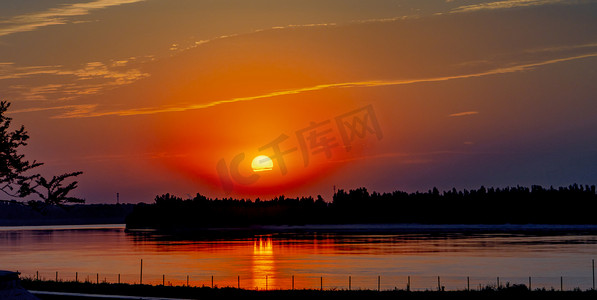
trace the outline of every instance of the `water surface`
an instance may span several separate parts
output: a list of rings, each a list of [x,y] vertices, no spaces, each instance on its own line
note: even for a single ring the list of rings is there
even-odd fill
[[[80,280],[117,282],[119,275],[121,282],[138,283],[140,279],[141,258],[143,262],[143,283],[180,285],[188,283],[195,286],[212,285],[223,286],[230,286],[255,289],[291,289],[293,275],[295,288],[347,289],[350,275],[351,289],[377,289],[378,279],[381,289],[405,289],[410,275],[411,290],[437,289],[439,275],[440,285],[448,289],[467,289],[467,276],[471,289],[483,285],[496,285],[499,276],[500,284],[528,283],[528,276],[532,277],[533,288],[560,288],[562,276],[565,289],[592,287],[592,261],[597,255],[597,232],[590,228],[552,228],[548,230],[491,230],[475,227],[462,228],[416,227],[409,230],[385,230],[353,232],[336,231],[327,233],[291,232],[238,236],[224,235],[206,238],[192,237],[177,238],[146,232],[125,232],[123,225],[92,226],[6,227],[0,230],[0,269],[17,270],[25,276],[55,279],[57,271],[60,280]]]

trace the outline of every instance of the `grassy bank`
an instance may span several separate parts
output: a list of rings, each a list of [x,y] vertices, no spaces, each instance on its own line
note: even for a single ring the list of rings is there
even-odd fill
[[[75,293],[156,297],[178,298],[189,299],[234,299],[238,298],[249,299],[397,299],[476,299],[480,298],[487,299],[507,299],[512,297],[521,296],[527,299],[596,299],[597,291],[568,291],[538,290],[529,291],[524,285],[517,285],[506,288],[495,289],[488,287],[479,291],[416,291],[394,290],[380,292],[369,290],[286,290],[258,291],[230,288],[189,287],[181,286],[160,286],[104,283],[97,284],[78,282],[61,282],[24,279],[21,283],[27,290]],[[70,297],[47,295],[39,295],[40,299],[94,299],[86,297]]]

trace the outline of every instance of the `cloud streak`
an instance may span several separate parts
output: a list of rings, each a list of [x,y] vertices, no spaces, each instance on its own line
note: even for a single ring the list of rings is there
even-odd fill
[[[17,66],[12,63],[0,63],[0,80],[32,80],[44,78],[45,84],[30,85],[22,84],[10,86],[12,90],[19,91],[19,98],[26,100],[47,100],[47,95],[54,95],[56,100],[65,100],[74,98],[81,95],[87,95],[97,93],[107,88],[129,84],[135,81],[149,76],[149,74],[128,66],[129,61],[137,59],[133,57],[126,60],[117,60],[107,64],[100,62],[90,62],[77,69],[67,69],[60,65],[46,66]]]
[[[452,80],[472,78],[526,71],[531,70],[537,67],[564,62],[588,58],[597,57],[597,52],[580,55],[522,64],[501,68],[497,68],[482,72],[458,75],[426,78],[394,80],[388,81],[362,81],[324,84],[296,89],[278,91],[254,96],[240,97],[210,102],[210,103],[181,106],[157,107],[151,107],[113,111],[97,112],[85,112],[81,114],[71,112],[53,117],[55,118],[83,118],[88,117],[121,116],[144,115],[171,112],[180,112],[190,110],[204,109],[224,104],[257,100],[297,94],[333,88],[344,88],[377,87],[403,85],[420,83],[439,82]]]
[[[450,113],[449,117],[457,117],[466,116],[475,115],[479,113],[478,111],[465,111],[467,112],[463,112],[451,114]]]
[[[66,24],[69,17],[81,16],[89,14],[92,11],[120,5],[135,3],[144,1],[146,0],[97,0],[86,3],[79,3],[71,4],[49,9],[45,11],[15,16],[7,20],[0,22],[0,37],[16,33],[36,30],[45,26]]]
[[[64,110],[62,109],[71,110],[64,115],[72,114],[79,114],[92,111],[97,105],[93,104],[83,104],[81,105],[68,105],[49,107],[39,107],[20,109],[10,111],[11,114],[22,113],[39,112],[51,110]]]
[[[507,0],[503,1],[498,1],[486,3],[477,4],[461,6],[454,9],[449,12],[452,13],[473,12],[483,10],[510,9],[508,8],[526,7],[546,5],[553,4],[576,4],[583,1],[558,0]]]

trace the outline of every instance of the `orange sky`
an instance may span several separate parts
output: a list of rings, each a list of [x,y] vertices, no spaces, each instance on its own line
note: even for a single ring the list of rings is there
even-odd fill
[[[347,189],[363,186],[379,191],[465,188],[522,184],[565,185],[572,183],[595,184],[597,174],[592,166],[597,162],[595,65],[597,61],[597,3],[589,0],[571,4],[564,1],[380,1],[369,3],[354,1],[291,1],[279,3],[225,1],[215,4],[208,1],[114,1],[100,0],[81,2],[72,0],[58,4],[51,1],[25,6],[14,0],[0,5],[0,97],[13,103],[11,116],[16,124],[24,124],[31,135],[26,156],[46,163],[38,172],[50,174],[76,170],[84,170],[77,193],[90,202],[113,202],[117,191],[128,202],[151,201],[156,194],[169,192],[185,197],[198,192],[213,197],[257,197],[321,195],[329,201],[334,186]],[[279,143],[287,171],[282,171],[275,156],[273,171],[253,173],[249,163],[257,154],[274,155],[273,148],[258,149],[281,137],[288,137]],[[348,152],[340,125],[366,130],[352,136]],[[241,152],[245,154],[235,175],[231,163]],[[331,146],[320,148],[300,139],[314,133],[316,144]],[[357,122],[352,114],[338,124],[339,117],[361,109]]]

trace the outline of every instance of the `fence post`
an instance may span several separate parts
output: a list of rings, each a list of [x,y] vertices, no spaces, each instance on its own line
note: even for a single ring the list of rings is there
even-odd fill
[[[96,273],[96,283],[99,284],[99,273]]]
[[[78,272],[76,272],[75,277],[75,281],[78,282]]]
[[[294,290],[294,275],[292,275],[292,290]]]
[[[348,289],[350,292],[351,288],[351,276],[349,276],[349,280]]]
[[[118,274],[118,284],[120,284],[121,283],[120,278],[120,274]]]
[[[380,290],[380,277],[378,274],[378,293]]]
[[[529,276],[529,277],[529,291],[532,291],[532,286],[531,283],[532,285],[531,276]]]
[[[212,274],[211,279],[211,287],[213,290],[214,286],[214,277]]]
[[[142,285],[143,269],[143,259],[141,259],[140,264],[140,285]]]
[[[162,285],[165,286],[165,274],[163,274],[163,281]]]
[[[410,291],[410,286],[411,284],[410,280],[410,276],[408,276],[407,283],[407,291]]]
[[[39,280],[39,271],[36,271],[36,280],[40,281]]]
[[[240,288],[240,277],[238,274],[237,279],[237,286],[239,290]]]
[[[323,276],[321,276],[320,279],[320,289],[322,292],[323,288]]]
[[[467,291],[470,291],[470,278],[471,277],[467,276]]]
[[[58,271],[56,271],[55,281],[58,282]]]
[[[562,275],[560,279],[560,283],[561,287],[560,290],[563,291],[563,276]]]
[[[501,288],[500,287],[500,284],[499,277],[497,277],[497,289]]]
[[[438,287],[438,291],[441,291],[440,277],[439,275],[437,279]]]

